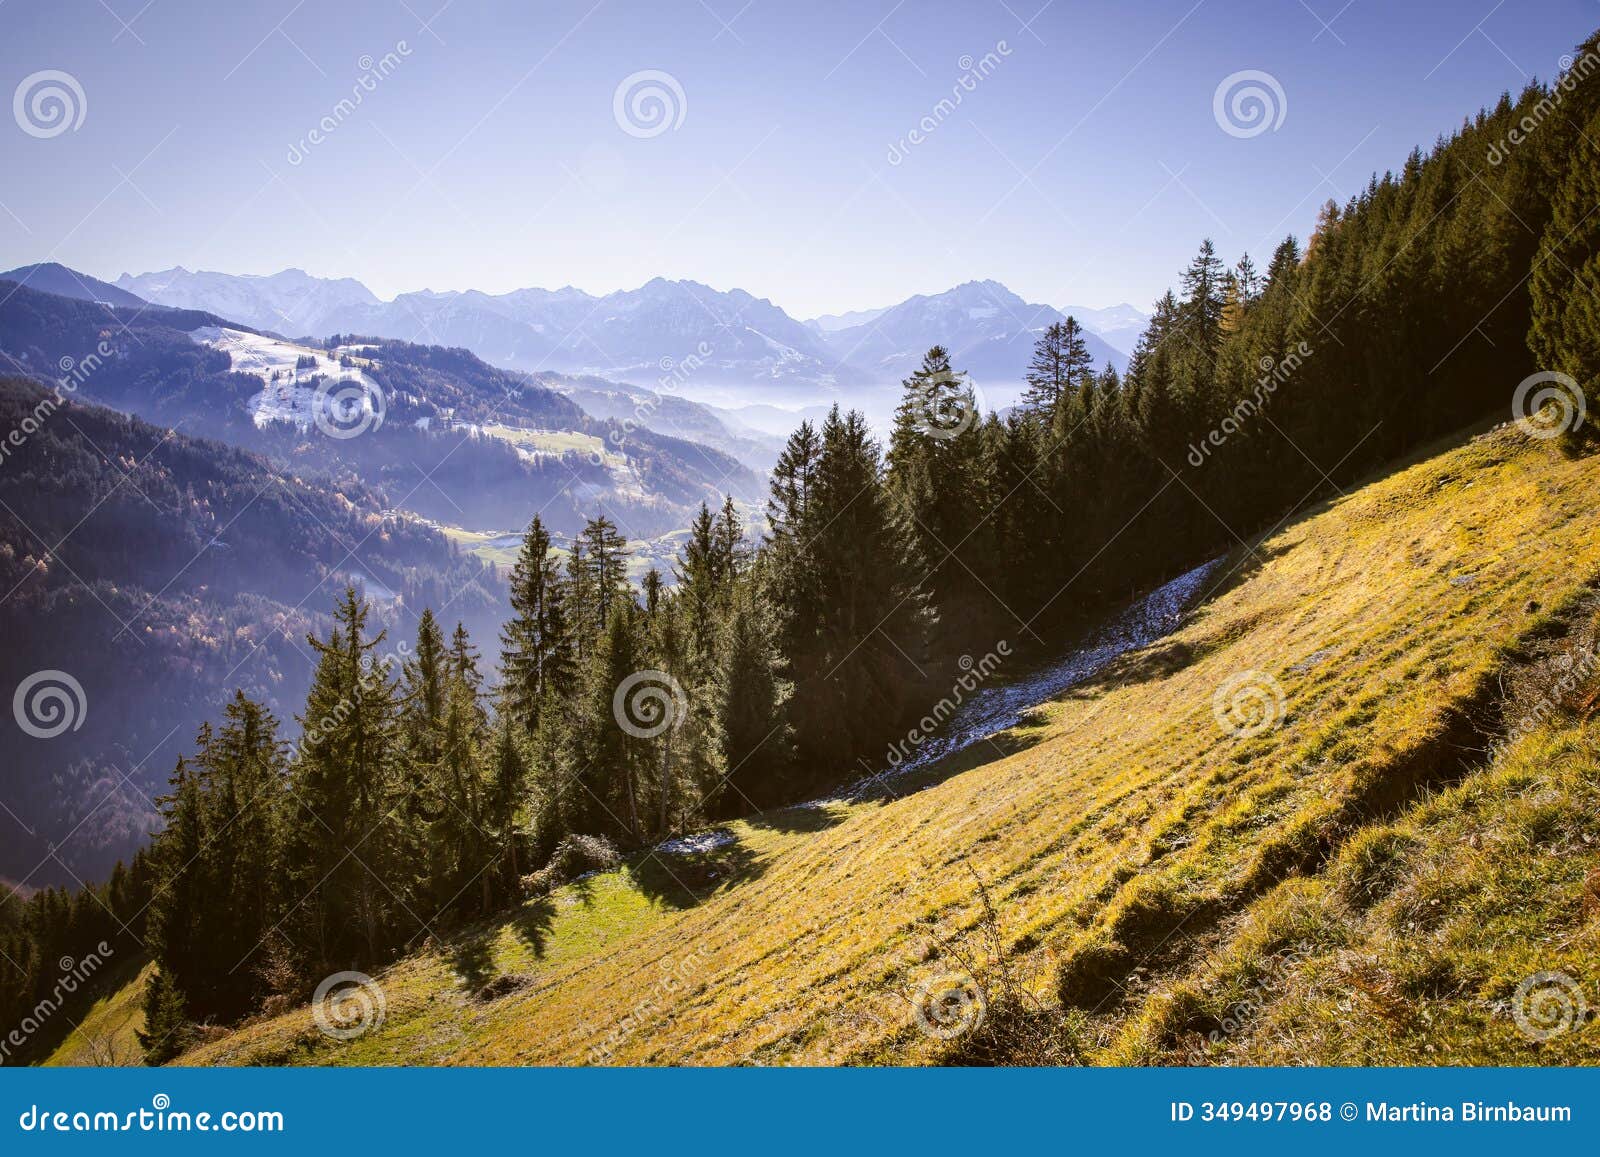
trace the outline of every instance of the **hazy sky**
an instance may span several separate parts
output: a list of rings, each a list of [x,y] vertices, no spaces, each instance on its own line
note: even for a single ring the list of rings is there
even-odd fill
[[[1131,3],[1024,0],[651,0],[502,3],[485,0],[232,0],[0,0],[0,77],[15,114],[0,126],[0,266],[55,259],[103,278],[172,266],[263,273],[294,265],[321,276],[357,276],[382,297],[404,290],[576,285],[600,293],[665,274],[767,296],[796,316],[876,306],[988,276],[1048,305],[1150,304],[1208,234],[1230,260],[1248,248],[1262,263],[1285,232],[1305,233],[1324,199],[1343,198],[1501,93],[1556,73],[1559,59],[1600,22],[1593,0],[1213,0]],[[1219,83],[1248,69],[1271,105],[1268,125],[1214,106]],[[624,79],[649,69],[672,111],[653,123],[616,97]],[[54,84],[83,115],[68,128],[29,98]]]

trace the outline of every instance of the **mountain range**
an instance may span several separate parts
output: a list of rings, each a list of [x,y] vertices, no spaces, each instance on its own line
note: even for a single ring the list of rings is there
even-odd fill
[[[779,306],[739,289],[720,291],[695,281],[656,278],[637,288],[596,296],[570,286],[554,290],[528,288],[495,295],[476,290],[404,293],[385,303],[354,279],[320,279],[293,268],[266,277],[172,269],[117,278],[116,287],[158,305],[209,311],[256,329],[293,336],[350,333],[469,349],[495,366],[598,377],[730,405],[755,401],[812,402],[856,388],[896,386],[933,344],[944,344],[980,386],[1018,386],[1039,331],[1066,315],[1053,307],[1027,302],[996,281],[973,281],[933,295],[918,295],[890,307],[797,321]],[[1131,305],[1071,312],[1085,325],[1094,361],[1121,367],[1146,317]]]
[[[0,280],[13,281],[32,290],[81,300],[96,301],[111,305],[138,308],[148,306],[146,300],[128,291],[57,263],[49,262],[16,268],[0,275]]]
[[[939,295],[918,295],[882,311],[868,311],[867,320],[819,332],[823,341],[841,363],[857,367],[873,382],[898,382],[916,369],[929,346],[942,343],[949,351],[953,365],[969,374],[981,390],[991,386],[1014,387],[1020,383],[1041,330],[1067,316],[1052,307],[1027,302],[995,280],[967,282]],[[1126,365],[1122,352],[1091,331],[1085,335],[1086,345],[1096,364]],[[831,321],[850,320],[848,314]]]
[[[467,350],[378,339],[352,345],[278,338],[230,318],[194,309],[106,305],[71,277],[75,297],[39,292],[0,278],[0,350],[8,369],[53,383],[70,366],[76,395],[191,434],[224,440],[298,472],[355,478],[385,495],[390,504],[433,520],[478,531],[522,527],[538,512],[555,534],[572,534],[596,513],[605,512],[630,539],[647,539],[684,527],[702,501],[717,505],[729,493],[755,503],[763,496],[760,474],[730,453],[674,432],[674,414],[660,414],[641,397],[634,409],[653,423],[592,416],[550,380],[487,365]],[[713,417],[687,413],[683,420],[758,457],[772,449],[734,436]],[[347,413],[352,431],[322,437],[331,414],[317,411],[344,396],[367,414]]]
[[[209,689],[233,678],[288,714],[310,670],[295,641],[318,629],[333,592],[347,580],[362,586],[382,619],[403,631],[414,605],[441,603],[486,639],[503,612],[500,578],[475,544],[491,528],[519,528],[536,512],[563,538],[594,513],[608,513],[630,539],[648,539],[687,526],[697,505],[728,493],[755,504],[784,432],[848,384],[857,405],[865,384],[908,374],[926,346],[942,340],[976,377],[1017,371],[1037,330],[1061,315],[984,281],[880,310],[802,323],[752,295],[657,279],[634,291],[596,298],[577,290],[406,294],[385,304],[354,280],[324,280],[293,269],[266,278],[172,271],[109,283],[49,262],[0,274],[0,353],[6,374],[0,405],[17,416],[43,407],[41,385],[65,389],[64,414],[12,454],[0,483],[0,567],[13,594],[4,611],[13,638],[35,638],[23,652],[79,677],[96,712],[69,748],[19,752],[20,782],[51,784],[0,871],[50,882],[103,870],[155,824],[154,797],[175,753],[219,702]],[[321,437],[325,383],[358,397],[359,437]],[[75,863],[42,863],[59,832],[92,825]],[[689,397],[701,379],[730,385],[739,409],[720,409]],[[96,496],[91,524],[79,530],[61,488]],[[551,359],[566,369],[517,370]],[[277,559],[270,568],[231,559]]]

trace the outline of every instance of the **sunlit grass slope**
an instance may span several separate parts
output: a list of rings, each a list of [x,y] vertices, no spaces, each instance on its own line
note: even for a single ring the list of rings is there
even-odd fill
[[[1307,1062],[1596,1059],[1600,1028],[1535,1043],[1517,1031],[1507,1007],[1520,981],[1538,971],[1570,972],[1596,1002],[1597,919],[1582,892],[1600,857],[1596,788],[1600,733],[1560,717],[1488,760],[1509,678],[1583,616],[1590,580],[1600,575],[1600,458],[1573,460],[1509,427],[1439,452],[1324,505],[1240,552],[1216,573],[1218,590],[1181,630],[1035,713],[1024,728],[928,777],[899,799],[792,809],[729,825],[736,843],[699,857],[660,857],[581,881],[450,947],[431,946],[379,975],[388,1004],[384,1025],[349,1043],[322,1037],[306,1009],[248,1026],[191,1052],[185,1063],[902,1063],[944,1060],[963,1045],[923,1031],[916,1013],[925,981],[971,973],[990,1003],[988,1055],[1023,1061],[1040,1055],[1005,1035],[1006,1008],[1026,1008],[1065,1057],[1091,1063],[1188,1061]],[[1227,714],[1254,694],[1259,713]]]
[[[123,981],[94,1003],[78,1020],[70,1022],[68,1035],[43,1063],[48,1066],[124,1066],[142,1064],[143,1050],[137,1035],[145,1026],[142,1002],[144,988],[155,967],[141,960],[136,960],[114,971]],[[68,1017],[64,1011],[57,1015]]]

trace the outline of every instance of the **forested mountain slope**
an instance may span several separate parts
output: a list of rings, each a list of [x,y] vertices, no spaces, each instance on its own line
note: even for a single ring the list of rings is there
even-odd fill
[[[935,345],[908,378],[886,442],[841,408],[791,434],[772,472],[765,536],[753,548],[735,502],[699,510],[684,535],[672,587],[649,573],[632,589],[618,526],[596,517],[565,555],[536,520],[517,551],[498,656],[424,613],[399,669],[375,664],[385,642],[360,598],[340,601],[303,712],[334,723],[293,753],[262,702],[237,696],[175,774],[151,855],[149,1059],[216,1059],[639,1060],[1160,1059],[1248,1047],[1226,980],[1285,950],[1270,907],[1309,880],[1329,935],[1295,943],[1285,969],[1332,951],[1297,999],[1318,1010],[1352,943],[1381,971],[1389,935],[1450,928],[1431,972],[1374,975],[1368,988],[1435,999],[1458,1035],[1394,1041],[1504,1059],[1537,1041],[1503,1024],[1524,983],[1593,948],[1586,906],[1571,911],[1589,864],[1582,736],[1591,668],[1543,697],[1563,736],[1528,737],[1508,726],[1555,639],[1584,639],[1596,557],[1594,428],[1582,406],[1600,348],[1589,286],[1599,263],[1592,174],[1600,95],[1577,70],[1501,102],[1322,215],[1312,236],[1227,268],[1207,240],[1160,301],[1123,374],[1096,367],[1080,328],[1063,320],[1037,337],[1024,401],[1004,418],[984,412],[948,349]],[[992,655],[1053,661],[1107,609],[1231,551],[1209,600],[1181,631],[1071,685],[1061,703],[935,770],[910,798],[798,804],[898,764],[944,728],[957,687],[994,676]],[[288,355],[255,335],[209,326],[201,339],[269,364],[253,413],[300,414],[303,369],[361,386],[397,356],[345,337]],[[380,975],[392,1019],[339,1050],[283,1011],[355,967]],[[1484,773],[1505,856],[1444,864],[1439,848]],[[1511,797],[1530,751],[1561,755],[1556,810],[1523,815]],[[1471,934],[1500,886],[1522,928],[1516,954],[1474,949]],[[250,790],[252,838],[217,847]],[[1315,1060],[1338,1046],[1313,1024],[1299,1052]],[[1466,791],[1425,814],[1412,805],[1454,782]],[[1446,867],[1469,873],[1440,894],[1426,880]],[[668,967],[673,1000],[638,984]],[[1516,421],[1464,446],[1459,432]],[[46,930],[52,899],[27,906]]]
[[[104,877],[114,861],[141,847],[156,820],[155,796],[163,790],[175,755],[191,743],[196,729],[238,686],[262,697],[288,717],[302,702],[310,673],[304,635],[321,630],[334,595],[352,581],[376,602],[381,618],[409,630],[421,605],[448,606],[450,614],[490,633],[501,617],[503,594],[481,563],[458,555],[441,535],[414,520],[387,512],[375,492],[353,481],[330,483],[279,470],[258,456],[56,394],[21,378],[0,379],[0,429],[16,432],[0,469],[0,624],[8,643],[0,652],[0,684],[15,689],[40,670],[69,674],[82,688],[82,700],[67,709],[77,725],[43,737],[23,732],[18,711],[0,715],[7,758],[0,781],[9,809],[0,874],[35,885]]]
[[[1516,1031],[1511,1000],[1524,977],[1593,960],[1600,934],[1583,882],[1596,869],[1598,742],[1580,712],[1597,674],[1591,655],[1600,530],[1591,514],[1600,458],[1572,459],[1509,425],[1380,478],[1239,549],[1216,574],[1211,597],[1180,630],[1065,694],[998,741],[861,801],[831,800],[724,825],[724,837],[653,853],[569,886],[380,972],[388,1019],[348,1044],[318,1034],[306,1009],[243,1028],[186,1056],[187,1063],[820,1063],[986,1059],[1088,1062],[1256,1058],[1296,1064],[1347,1060],[1375,1040],[1391,1062],[1596,1060],[1594,1034],[1570,1033],[1542,1044]],[[1569,651],[1584,671],[1526,732],[1502,696],[1540,659]],[[953,992],[957,1032],[933,1034],[920,1021]],[[1511,927],[1541,930],[1508,942],[1495,933]]]
[[[576,403],[526,375],[490,367],[465,350],[340,336],[310,346],[264,336],[206,312],[108,306],[0,283],[0,351],[9,369],[48,381],[69,380],[74,393],[183,430],[257,451],[298,472],[352,478],[384,492],[390,504],[475,530],[521,528],[538,511],[560,533],[572,534],[601,506],[635,538],[647,538],[684,526],[695,507],[729,492],[755,497],[760,483],[741,462],[720,450],[613,420],[591,418]]]

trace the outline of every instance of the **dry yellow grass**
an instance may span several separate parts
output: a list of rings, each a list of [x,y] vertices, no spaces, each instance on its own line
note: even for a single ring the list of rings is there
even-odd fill
[[[154,965],[139,960],[115,970],[126,980],[93,1004],[71,1027],[71,1032],[43,1063],[47,1066],[129,1066],[143,1063],[143,1050],[137,1035],[145,1026],[142,998],[145,985],[154,972]]]
[[[1088,1062],[1182,1059],[1182,1031],[1205,1024],[1202,1005],[1228,1000],[1224,985],[1278,947],[1274,921],[1300,888],[1324,886],[1363,829],[1403,820],[1430,785],[1460,772],[1458,745],[1513,648],[1600,575],[1599,459],[1571,460],[1507,427],[1471,441],[1328,503],[1229,561],[1238,571],[1183,629],[1041,711],[1010,756],[996,749],[899,800],[785,811],[729,826],[740,843],[704,902],[679,909],[654,866],[598,877],[483,933],[460,953],[427,950],[382,974],[389,1011],[384,1027],[346,1045],[320,1038],[305,1010],[250,1026],[192,1052],[185,1063],[762,1063],[919,1062],[937,1059],[945,1045],[918,1031],[911,1004],[919,983],[950,969],[991,967],[974,870],[993,898],[1012,974],[1047,1009],[1068,995],[1073,1050]],[[1213,714],[1216,689],[1240,674],[1282,690],[1282,718],[1248,739],[1226,732]],[[1294,1003],[1281,998],[1237,1059],[1353,1059],[1325,1034],[1293,1044]],[[476,1001],[458,976],[465,969],[480,977],[516,972],[527,986],[491,1002]],[[1304,1005],[1329,998],[1314,984],[1293,998]],[[1405,1059],[1426,1062],[1420,1042]]]

